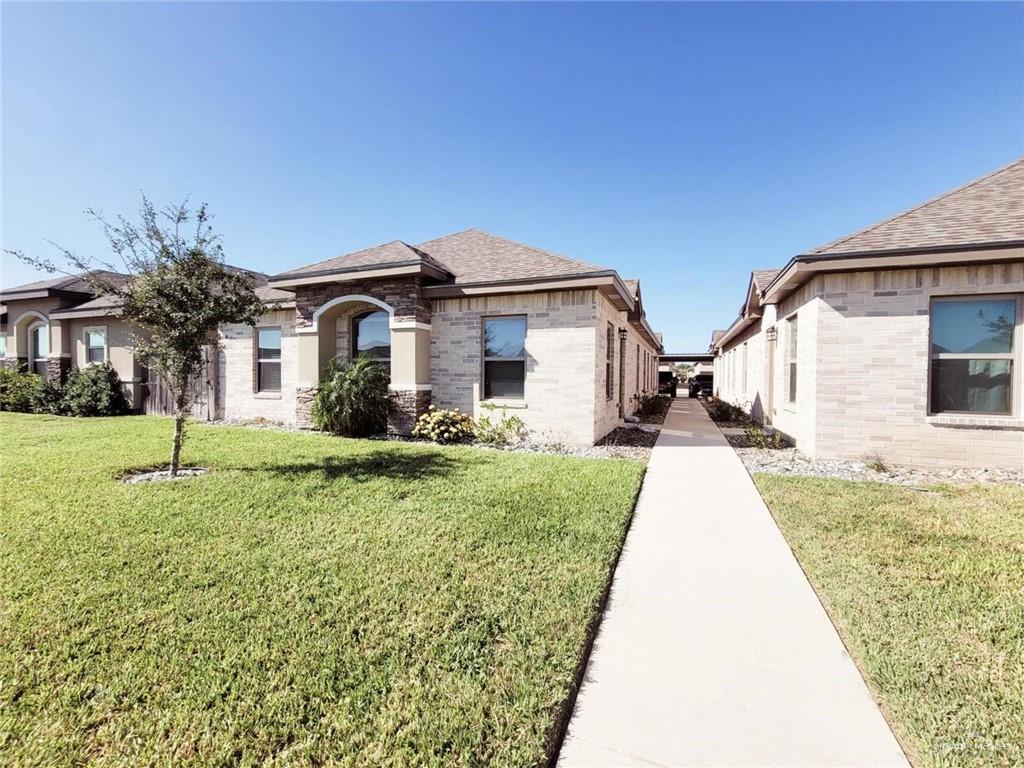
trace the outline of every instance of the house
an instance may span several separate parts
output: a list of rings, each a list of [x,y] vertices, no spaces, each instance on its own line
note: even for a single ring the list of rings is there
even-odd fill
[[[739,316],[714,343],[717,396],[747,409],[757,421],[776,427],[812,458],[859,458],[876,455],[900,464],[1022,469],[1024,462],[1024,383],[1021,379],[1024,296],[1024,158],[885,221],[792,258],[783,268],[753,271]]]
[[[480,415],[491,404],[517,414],[536,435],[571,444],[592,444],[616,427],[635,407],[638,393],[656,390],[660,341],[646,320],[639,281],[622,279],[615,270],[581,262],[471,228],[417,245],[394,241],[271,276],[250,273],[268,310],[256,327],[229,325],[221,327],[219,345],[211,350],[202,399],[206,418],[263,419],[310,427],[311,405],[323,369],[331,358],[367,354],[389,367],[396,406],[391,429],[406,434],[430,404]],[[144,412],[167,412],[147,371],[133,357],[126,329],[109,297],[93,295],[79,278],[60,278],[4,290],[0,296],[7,311],[5,366],[25,365],[48,376],[58,376],[70,366],[109,360],[117,370],[135,408]]]

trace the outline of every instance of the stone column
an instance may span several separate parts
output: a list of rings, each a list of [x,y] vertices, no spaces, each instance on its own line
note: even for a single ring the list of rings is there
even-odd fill
[[[391,386],[394,402],[388,425],[389,432],[404,435],[410,434],[418,417],[429,408],[431,400],[430,365],[430,339],[431,325],[414,319],[393,318],[391,322]]]
[[[50,342],[50,348],[46,364],[46,378],[57,385],[62,384],[71,366],[71,357],[70,348],[71,344],[70,329],[67,324],[59,320],[51,320],[49,324]]]
[[[296,395],[296,425],[301,428],[311,428],[313,425],[311,416],[313,400],[318,388],[322,366],[330,358],[321,356],[321,339],[317,329],[297,328],[296,333],[298,349]]]

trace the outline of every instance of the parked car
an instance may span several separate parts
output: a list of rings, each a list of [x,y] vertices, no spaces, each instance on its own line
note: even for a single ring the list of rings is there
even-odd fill
[[[664,395],[668,395],[674,398],[677,396],[677,389],[679,381],[678,377],[670,371],[659,371],[658,389],[658,393]]]
[[[703,397],[707,398],[713,396],[713,374],[701,374],[690,380],[689,389],[689,393],[690,397]]]

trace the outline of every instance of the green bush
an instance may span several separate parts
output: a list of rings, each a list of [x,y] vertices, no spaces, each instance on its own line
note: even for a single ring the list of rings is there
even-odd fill
[[[122,415],[129,410],[129,405],[124,395],[119,376],[110,362],[102,364],[92,364],[85,367],[72,369],[65,380],[59,402],[59,412],[65,415],[85,417]]]
[[[418,418],[413,431],[413,436],[431,440],[443,444],[469,441],[475,436],[475,426],[472,418],[458,409],[448,410],[438,409],[434,406],[430,406],[429,410]]]
[[[18,412],[34,412],[36,404],[37,393],[42,385],[42,377],[23,370],[14,370],[3,368],[0,372],[0,410]]]
[[[668,410],[672,399],[666,395],[661,395],[656,392],[649,392],[645,391],[632,396],[635,403],[634,414],[642,418],[651,418],[660,416]]]
[[[478,418],[475,423],[474,434],[477,441],[484,444],[503,446],[522,442],[528,437],[528,431],[524,422],[518,415],[508,416],[506,408],[501,407],[500,419],[494,421],[493,412],[499,409],[494,403],[484,403],[481,407],[488,411],[489,415]]]
[[[770,433],[761,427],[756,426],[751,428],[747,428],[744,432],[745,437],[752,447],[766,449],[780,449],[786,447],[784,440],[780,432],[776,430]]]
[[[61,383],[40,376],[40,382],[33,396],[32,405],[32,412],[59,415],[64,415],[63,402],[64,392]]]
[[[386,367],[366,356],[361,356],[351,361],[342,362],[335,358],[328,364],[313,402],[312,419],[317,428],[336,434],[354,437],[364,437],[382,433],[386,430],[391,401],[389,390],[389,373]]]
[[[712,397],[706,401],[705,406],[709,416],[714,422],[730,422],[749,423],[749,418],[746,413],[740,408],[730,403],[724,401],[716,397]]]

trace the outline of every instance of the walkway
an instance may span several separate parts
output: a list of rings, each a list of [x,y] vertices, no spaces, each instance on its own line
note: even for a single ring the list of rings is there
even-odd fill
[[[559,768],[582,766],[891,766],[908,763],[818,600],[741,463],[697,401],[675,400],[653,453],[602,623],[560,756]]]

